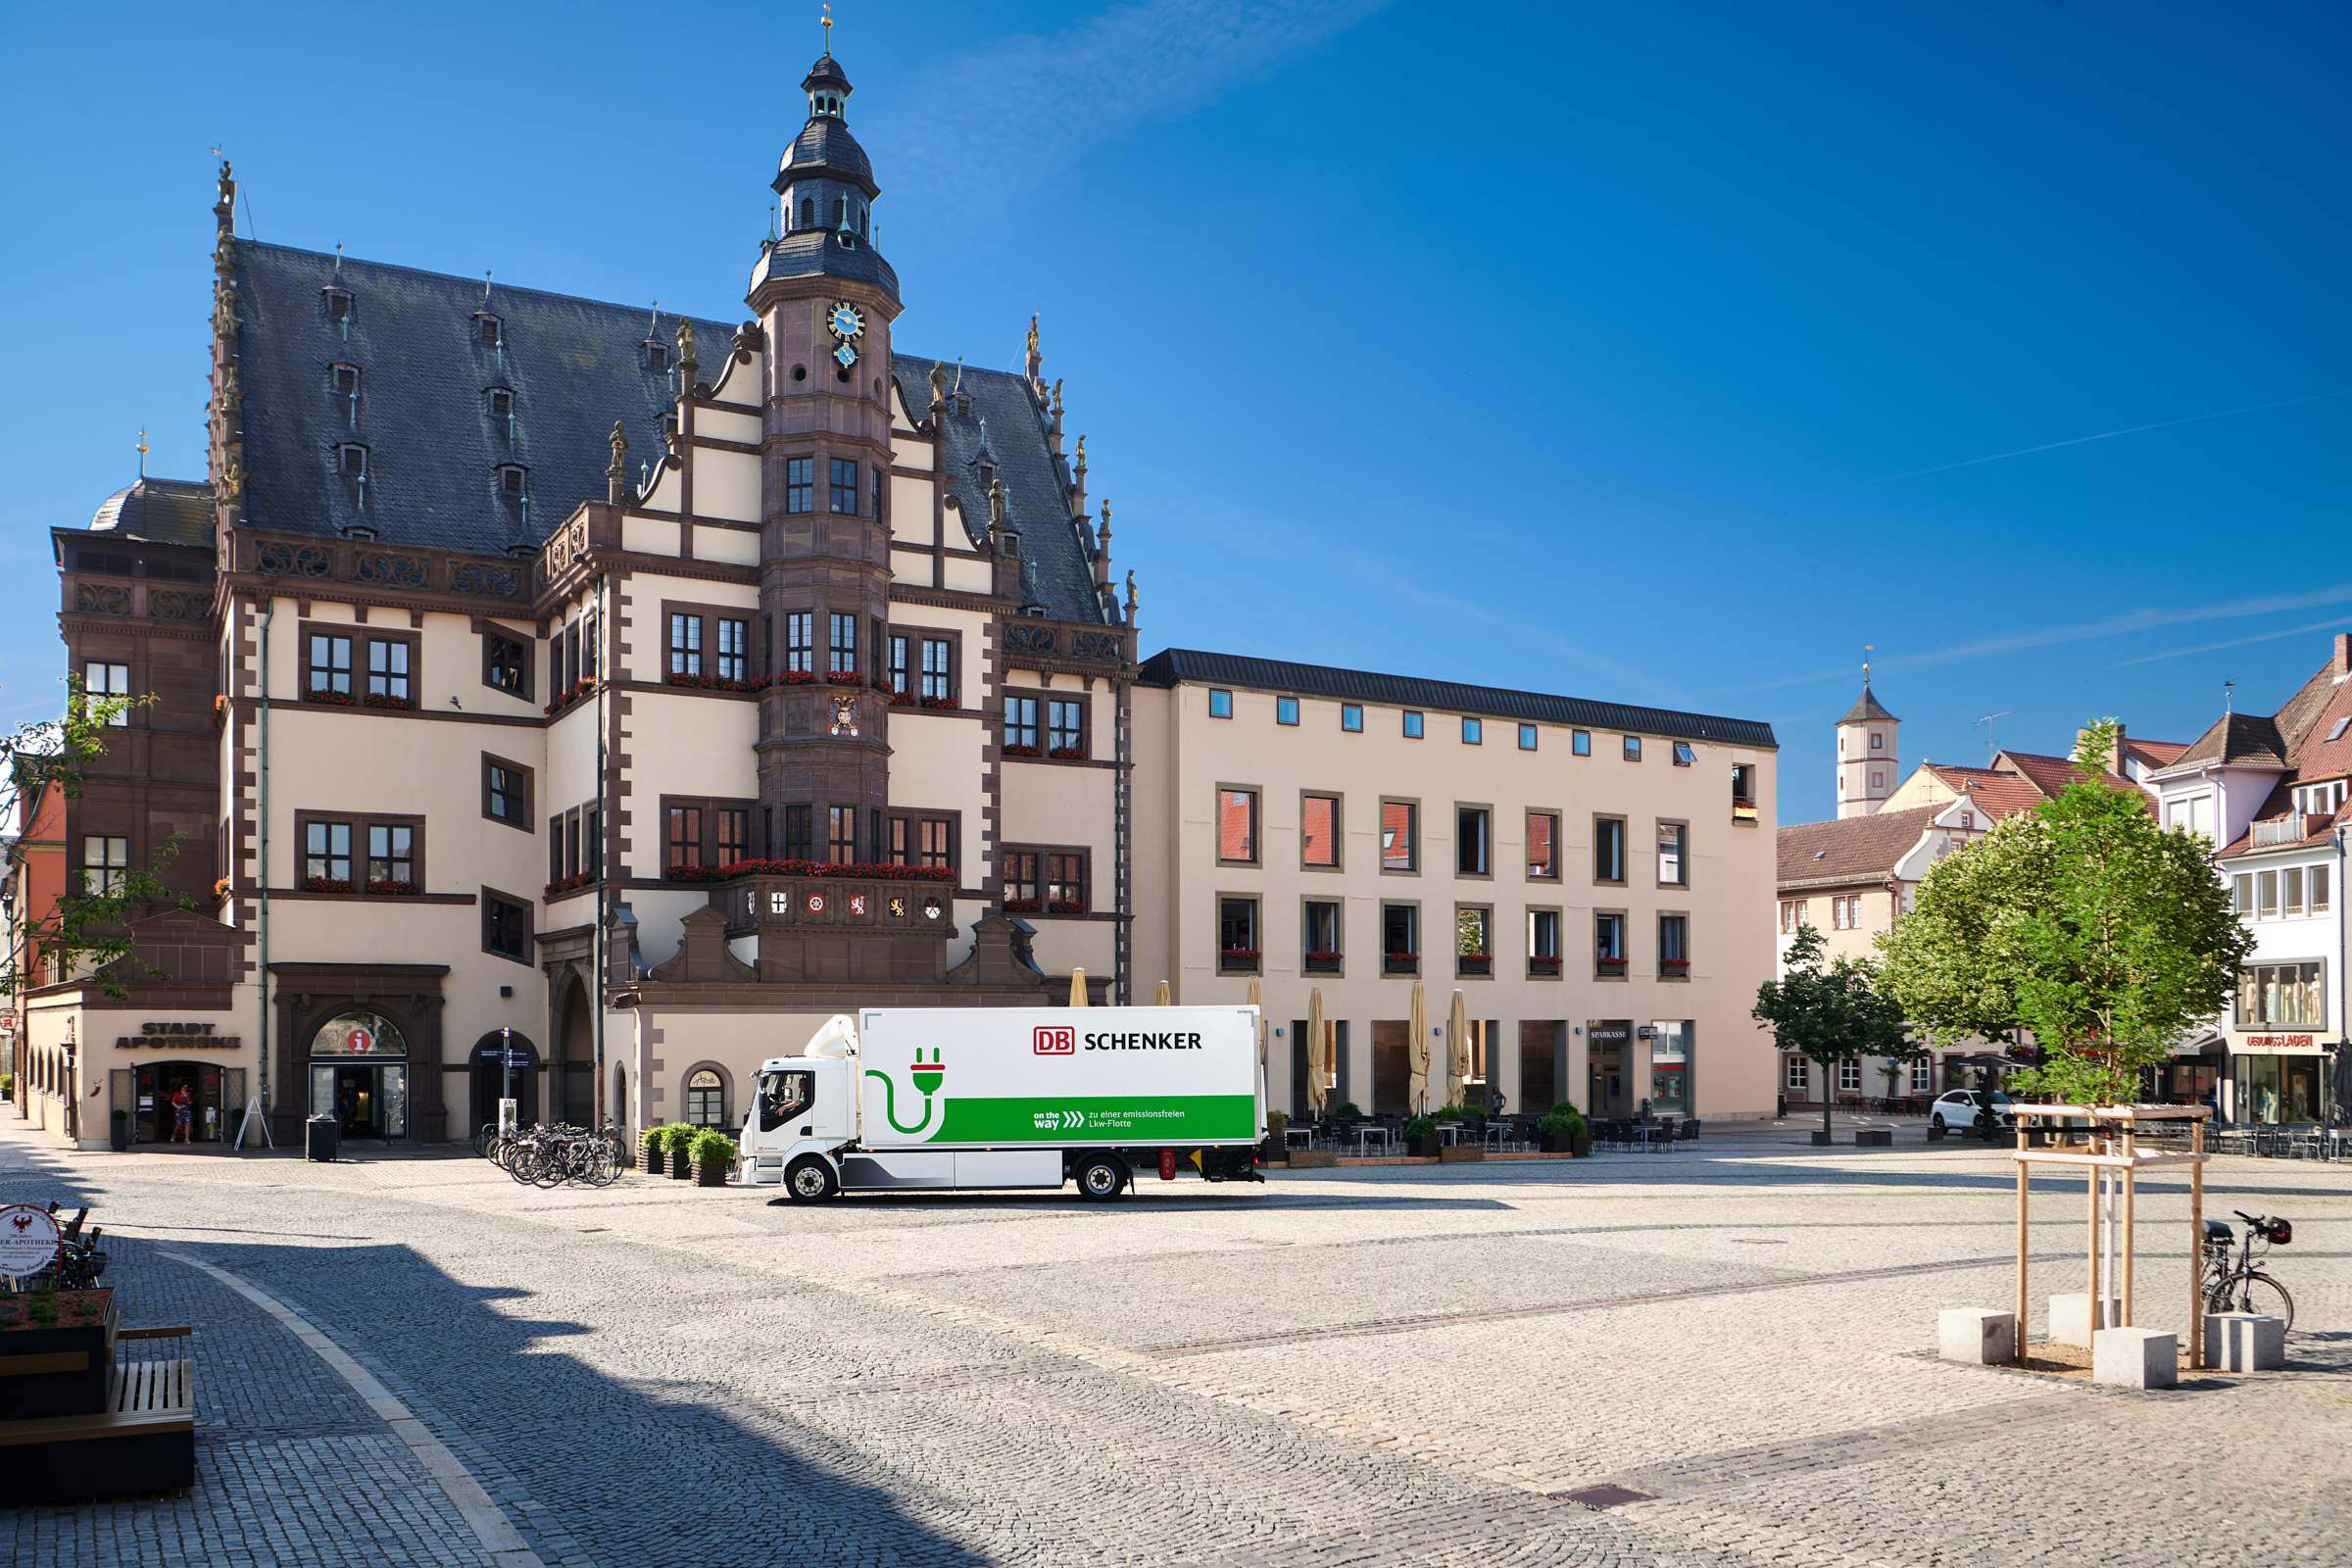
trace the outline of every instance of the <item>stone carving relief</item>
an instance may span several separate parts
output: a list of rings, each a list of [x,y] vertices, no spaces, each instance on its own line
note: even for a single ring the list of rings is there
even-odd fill
[[[128,590],[118,586],[95,584],[80,584],[77,590],[76,610],[83,612],[123,616],[129,612],[130,599]]]
[[[450,587],[453,592],[489,597],[514,598],[518,597],[520,573],[517,568],[506,568],[482,564],[457,564],[452,569]]]
[[[332,550],[322,546],[295,546],[282,543],[265,542],[259,546],[257,554],[257,570],[266,575],[294,576],[322,579],[332,576]]]
[[[1004,648],[1007,653],[1052,654],[1058,650],[1058,633],[1056,628],[1008,625],[1004,632]]]
[[[1073,657],[1116,662],[1122,657],[1122,641],[1116,634],[1083,631],[1074,634],[1071,650]]]
[[[362,554],[356,558],[355,581],[419,589],[428,587],[427,563],[421,558],[399,557],[386,554]]]
[[[154,618],[181,620],[199,620],[208,617],[212,600],[211,594],[176,590],[151,589],[148,596],[149,615]]]

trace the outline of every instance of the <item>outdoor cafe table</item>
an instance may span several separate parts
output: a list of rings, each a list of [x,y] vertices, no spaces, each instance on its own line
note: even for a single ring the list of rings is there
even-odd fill
[[[1358,1156],[1363,1157],[1368,1140],[1376,1137],[1382,1142],[1384,1153],[1389,1147],[1389,1131],[1385,1126],[1364,1124],[1359,1124],[1355,1130],[1358,1144]]]

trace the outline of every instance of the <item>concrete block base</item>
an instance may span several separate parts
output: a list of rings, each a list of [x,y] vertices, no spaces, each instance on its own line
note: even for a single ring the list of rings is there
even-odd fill
[[[1834,1143],[1834,1134],[1824,1130],[1814,1130],[1810,1135],[1810,1140],[1813,1147],[1832,1147]]]
[[[1856,1129],[1853,1136],[1853,1142],[1858,1147],[1892,1147],[1892,1129]]]
[[[2092,1337],[2092,1379],[2097,1383],[2142,1389],[2170,1388],[2179,1382],[2179,1340],[2174,1333],[2138,1328],[2109,1328],[2096,1330]]]
[[[2096,1323],[2092,1321],[2088,1293],[2073,1293],[2048,1298],[2049,1337],[2056,1343],[2086,1348],[2093,1347],[2092,1333],[2109,1328],[2121,1321],[2120,1298],[2109,1298],[2105,1303],[2105,1310]]]
[[[2281,1318],[2246,1313],[2206,1314],[2203,1324],[2205,1363],[2215,1369],[2236,1372],[2278,1370],[2283,1368],[2283,1338],[2286,1326]]]
[[[1939,1310],[1937,1321],[1940,1358],[1972,1364],[2006,1364],[2015,1360],[2016,1325],[2014,1314],[1986,1309],[1962,1308]]]

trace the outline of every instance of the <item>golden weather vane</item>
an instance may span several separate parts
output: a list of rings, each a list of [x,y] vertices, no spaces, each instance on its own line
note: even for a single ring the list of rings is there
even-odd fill
[[[822,25],[824,29],[824,52],[828,57],[830,53],[830,32],[834,24],[833,20],[830,16],[829,0],[821,6],[822,18]]]
[[[139,433],[136,448],[138,455],[138,473],[142,480],[144,476],[144,461],[149,449],[147,442],[147,433],[143,428]]]

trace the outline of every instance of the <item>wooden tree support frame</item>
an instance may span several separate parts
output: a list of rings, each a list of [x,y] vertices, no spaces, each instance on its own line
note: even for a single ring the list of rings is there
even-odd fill
[[[2016,1103],[2017,1145],[2011,1153],[2017,1169],[2017,1225],[2015,1359],[2020,1367],[2030,1364],[2026,1331],[2029,1309],[2029,1195],[2033,1164],[2084,1167],[2088,1206],[2088,1300],[2092,1333],[2100,1326],[2102,1295],[2099,1224],[2099,1179],[2103,1171],[2114,1170],[2120,1176],[2122,1212],[2118,1229],[2120,1324],[2133,1326],[2133,1259],[2135,1174],[2143,1168],[2182,1165],[2190,1167],[2188,1353],[2191,1367],[2203,1367],[2203,1165],[2212,1157],[2204,1150],[2205,1124],[2213,1112],[2206,1106],[2152,1105],[2082,1106]],[[2029,1149],[2030,1122],[2064,1120],[2088,1123],[2088,1144],[2082,1152]],[[2141,1123],[2190,1121],[2190,1151],[2184,1153],[2142,1152],[2136,1149],[2136,1132]]]

